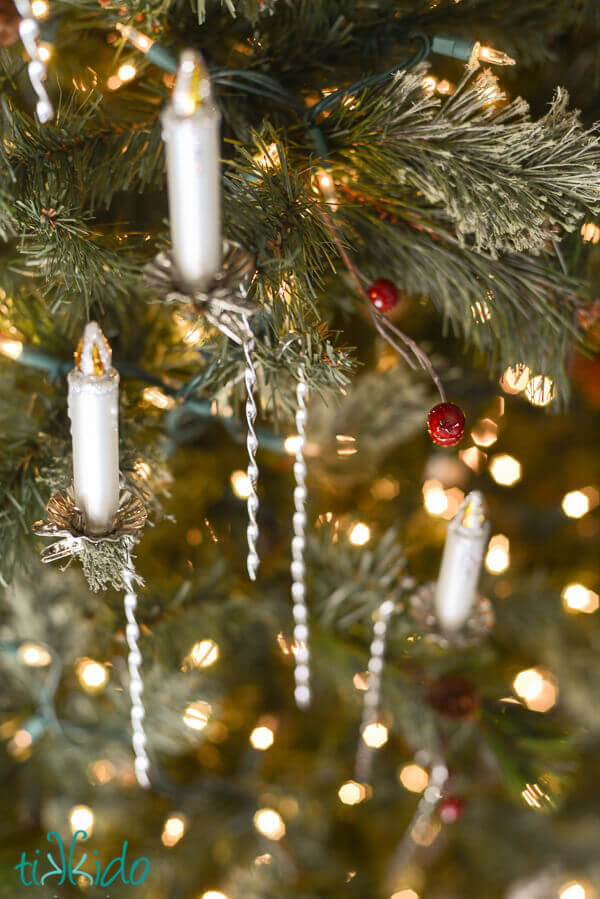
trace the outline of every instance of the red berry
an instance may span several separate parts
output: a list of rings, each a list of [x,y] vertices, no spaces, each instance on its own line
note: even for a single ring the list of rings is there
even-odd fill
[[[465,807],[465,803],[459,797],[447,796],[441,800],[438,808],[440,817],[443,823],[454,823],[462,817]]]
[[[376,309],[381,312],[390,312],[397,304],[399,299],[399,295],[396,287],[393,282],[386,279],[378,279],[368,290],[369,297]]]
[[[443,446],[452,446],[458,443],[463,436],[465,424],[465,417],[463,412],[456,404],[445,402],[437,405],[430,410],[427,421],[429,435],[436,444]]]

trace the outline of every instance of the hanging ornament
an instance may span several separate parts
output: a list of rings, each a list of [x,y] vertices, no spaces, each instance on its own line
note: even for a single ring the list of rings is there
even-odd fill
[[[20,36],[30,61],[27,68],[30,82],[38,98],[36,106],[36,113],[39,120],[43,125],[54,117],[54,109],[45,87],[47,72],[46,67],[39,53],[39,43],[40,31],[38,23],[33,14],[30,0],[15,0],[15,6],[21,18],[18,28]],[[4,5],[7,0],[2,0]]]
[[[111,348],[97,323],[89,322],[75,355],[76,366],[69,374],[69,409],[73,450],[73,485],[51,497],[46,506],[44,521],[34,522],[33,529],[38,536],[61,538],[42,552],[41,561],[48,563],[67,557],[79,556],[91,587],[97,589],[110,583],[125,591],[125,607],[129,653],[131,716],[136,775],[140,785],[147,788],[150,784],[142,699],[143,685],[140,674],[141,656],[138,645],[139,629],[135,619],[137,601],[135,586],[139,581],[132,562],[132,549],[146,521],[146,511],[141,501],[125,490],[120,490],[119,477],[118,403],[119,375],[112,365]]]
[[[465,647],[477,643],[488,633],[494,623],[494,614],[491,602],[477,594],[477,585],[486,548],[489,540],[490,524],[486,516],[486,507],[482,494],[476,491],[467,495],[449,526],[438,581],[424,584],[411,598],[410,613],[429,640],[446,647],[450,645]]]
[[[295,701],[300,708],[306,708],[311,702],[308,613],[306,603],[305,555],[306,541],[306,514],[305,505],[307,493],[305,452],[306,446],[306,423],[307,417],[306,406],[308,391],[303,364],[298,368],[296,421],[297,439],[294,467],[295,480],[293,526],[291,574],[292,584],[291,590],[293,605],[294,628],[295,686]]]
[[[220,114],[213,100],[210,78],[200,54],[192,50],[186,50],[181,54],[172,97],[162,116],[166,153],[172,245],[171,253],[161,253],[144,268],[144,282],[149,289],[167,303],[179,304],[196,316],[200,315],[230,339],[242,346],[245,362],[246,405],[249,494],[247,502],[249,522],[247,532],[248,551],[247,566],[250,579],[255,580],[259,562],[257,543],[259,535],[257,516],[259,503],[257,491],[258,469],[256,462],[258,443],[254,427],[257,411],[254,395],[256,373],[253,358],[254,338],[249,320],[261,307],[247,298],[247,290],[255,269],[253,257],[237,243],[221,238],[220,118]]]
[[[374,616],[373,637],[370,648],[370,656],[368,664],[368,672],[367,689],[364,694],[362,719],[360,730],[360,738],[356,755],[355,770],[355,778],[358,783],[367,783],[371,776],[374,747],[368,746],[364,739],[366,729],[378,721],[381,691],[381,684],[388,626],[394,609],[394,601],[390,599],[384,601],[379,607]]]
[[[453,446],[460,442],[464,433],[465,423],[465,417],[463,411],[455,403],[442,402],[431,409],[428,415],[427,424],[429,434],[433,442],[441,446]]]
[[[398,304],[399,298],[399,294],[395,285],[392,281],[385,279],[377,279],[367,291],[369,298],[377,310],[383,313],[391,311]]]

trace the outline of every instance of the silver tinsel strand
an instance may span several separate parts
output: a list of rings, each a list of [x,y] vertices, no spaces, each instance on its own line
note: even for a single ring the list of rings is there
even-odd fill
[[[38,98],[36,109],[38,120],[43,124],[51,120],[54,116],[54,109],[44,84],[47,76],[46,66],[39,56],[39,43],[40,31],[39,26],[34,16],[29,0],[14,0],[17,10],[22,19],[19,25],[19,33],[27,54],[30,59],[27,69],[31,84]]]
[[[360,736],[355,765],[355,778],[361,784],[369,781],[371,774],[374,750],[365,743],[363,737],[366,728],[377,721],[381,694],[381,684],[388,625],[394,609],[394,600],[385,600],[375,614],[373,637],[370,648],[370,656],[368,664],[368,686],[364,695],[362,720],[360,730]]]
[[[129,684],[129,690],[131,701],[132,742],[135,758],[134,766],[137,779],[140,786],[144,788],[150,787],[149,772],[150,763],[146,750],[146,744],[147,740],[144,725],[145,710],[142,700],[144,686],[140,672],[142,657],[138,644],[140,630],[135,617],[137,606],[137,596],[135,590],[135,572],[131,555],[133,542],[130,538],[126,538],[126,567],[123,577],[126,587],[124,605],[127,622],[126,631],[127,642],[129,647],[128,662],[130,679]]]
[[[252,356],[254,348],[254,341],[248,320],[244,317],[247,334],[242,346],[246,362],[244,375],[247,395],[246,405],[248,466],[247,471],[250,492],[247,501],[248,518],[247,537],[248,552],[247,559],[247,568],[250,579],[254,581],[260,561],[257,551],[257,543],[259,535],[259,530],[257,522],[257,515],[259,504],[257,486],[259,471],[256,461],[256,454],[258,447],[258,441],[254,426],[257,414],[257,408],[254,393],[256,382],[256,373]]]
[[[295,699],[299,708],[306,708],[311,700],[310,675],[310,662],[308,616],[306,601],[305,565],[306,529],[306,516],[305,505],[307,493],[306,486],[306,476],[307,470],[304,456],[306,445],[306,423],[307,419],[306,402],[308,391],[303,366],[298,371],[296,419],[297,443],[294,467],[295,484],[293,526],[291,574],[292,582],[291,592],[293,604],[294,627],[295,685]]]

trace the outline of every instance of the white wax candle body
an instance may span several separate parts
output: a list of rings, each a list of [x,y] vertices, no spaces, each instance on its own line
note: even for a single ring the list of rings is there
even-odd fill
[[[119,436],[118,425],[119,403],[119,373],[112,367],[99,376],[88,375],[75,368],[68,375],[69,394],[68,399],[68,411],[71,422],[73,457],[73,482],[75,502],[83,514],[87,533],[97,536],[109,533],[113,528],[114,518],[119,506]]]
[[[461,508],[449,526],[442,561],[435,592],[435,604],[438,620],[443,630],[455,631],[461,628],[467,620],[476,597],[476,591],[483,559],[489,536],[490,525],[484,518],[484,503],[479,494],[474,493],[466,498]],[[468,526],[463,523],[463,514],[470,503],[474,504],[477,512],[481,517],[480,521]]]
[[[182,115],[169,106],[162,115],[163,132],[166,148],[170,225],[174,262],[184,286],[203,289],[209,286],[221,265],[221,187],[220,154],[220,113],[210,99],[189,115]]]

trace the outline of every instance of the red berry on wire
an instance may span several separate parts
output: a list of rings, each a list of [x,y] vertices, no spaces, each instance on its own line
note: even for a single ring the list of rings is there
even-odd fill
[[[460,407],[452,403],[444,402],[437,405],[430,410],[427,421],[428,430],[432,441],[441,446],[452,446],[457,444],[463,436],[465,425],[465,417]]]
[[[443,823],[453,823],[460,819],[464,813],[465,805],[464,801],[457,797],[451,796],[447,796],[442,799],[438,807],[439,815]]]
[[[398,291],[394,283],[386,279],[377,279],[368,290],[368,294],[371,301],[377,310],[383,313],[391,311],[397,304],[399,300],[399,296]]]

